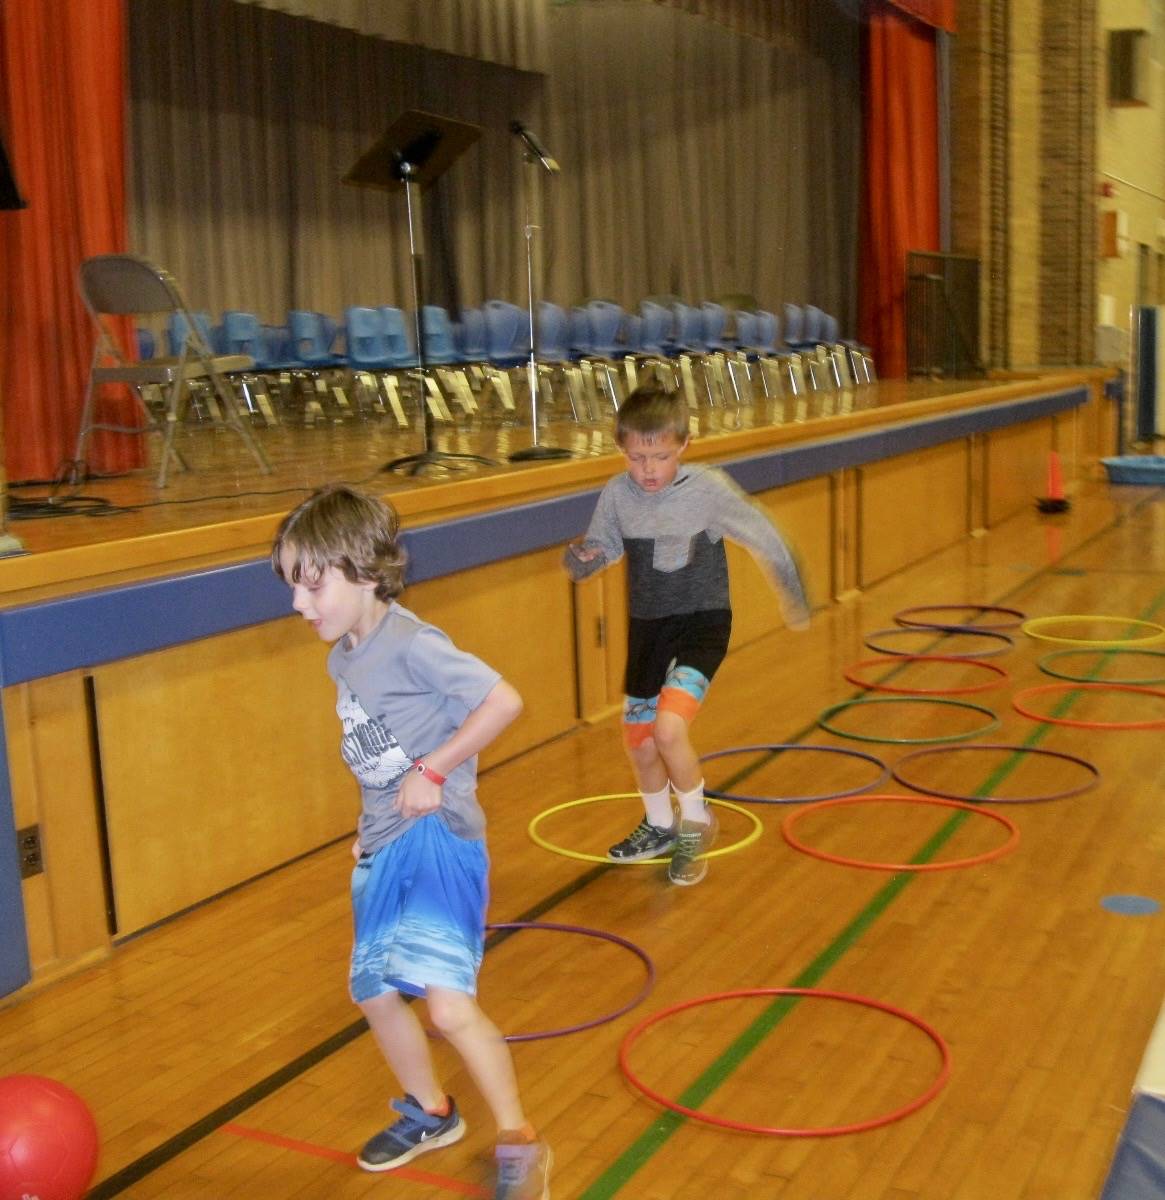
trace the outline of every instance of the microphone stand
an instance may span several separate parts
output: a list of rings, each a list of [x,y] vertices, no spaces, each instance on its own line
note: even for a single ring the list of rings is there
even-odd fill
[[[539,151],[521,126],[516,122],[511,124],[511,131],[518,135],[525,145],[523,185],[525,215],[524,230],[526,245],[529,336],[530,348],[527,371],[531,411],[531,445],[508,455],[508,461],[514,462],[566,458],[572,456],[572,451],[563,448],[539,444],[538,412],[538,395],[540,383],[537,355],[535,236],[540,228],[535,219],[535,202],[538,186],[534,178],[541,166],[549,173],[557,169],[557,163]]]

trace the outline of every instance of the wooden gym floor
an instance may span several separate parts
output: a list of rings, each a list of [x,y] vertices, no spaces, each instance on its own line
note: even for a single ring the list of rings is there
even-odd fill
[[[631,1012],[577,1034],[514,1044],[526,1104],[556,1152],[554,1195],[562,1200],[752,1200],[1090,1200],[1098,1195],[1130,1098],[1131,1085],[1165,991],[1165,914],[1125,915],[1101,904],[1114,894],[1163,899],[1165,765],[1160,731],[1078,729],[1033,721],[1010,707],[1016,690],[1052,682],[1036,662],[1059,646],[1016,633],[1007,653],[985,660],[1009,672],[996,688],[957,698],[992,710],[1000,727],[975,739],[1079,755],[1101,771],[1100,786],[1063,801],[990,803],[1077,787],[1085,769],[1051,756],[953,751],[915,761],[914,780],[979,798],[1019,830],[1017,847],[972,866],[897,872],[840,865],[797,851],[782,837],[781,820],[798,811],[797,837],[839,857],[932,867],[1000,850],[1010,833],[985,815],[898,801],[826,807],[748,804],[764,828],[756,842],[713,860],[708,880],[693,889],[669,888],[657,867],[614,868],[553,854],[530,839],[526,825],[548,807],[630,788],[616,719],[582,728],[482,776],[493,866],[492,922],[547,921],[609,931],[642,946],[658,972],[650,995]],[[359,1172],[352,1154],[386,1119],[393,1085],[346,994],[348,841],[340,842],[126,942],[104,963],[0,1008],[0,1058],[5,1071],[50,1074],[77,1089],[94,1110],[104,1141],[95,1196],[278,1200],[388,1196],[419,1200],[486,1195],[493,1131],[485,1107],[449,1049],[435,1043],[436,1056],[471,1128],[464,1141],[384,1177]],[[730,656],[694,729],[703,752],[769,742],[858,749],[892,763],[928,743],[866,741],[819,729],[821,711],[863,693],[842,671],[874,653],[863,642],[906,607],[969,601],[1019,608],[1030,617],[1095,613],[1165,623],[1165,492],[1085,483],[1061,518],[1024,513],[817,615],[808,634],[774,633]],[[618,1062],[620,1043],[637,1021],[668,1005],[728,989],[814,987],[870,998],[926,1021],[950,1046],[950,1079],[930,1102],[892,1123],[840,1136],[759,1136],[674,1117],[627,1084]],[[782,1008],[765,997],[708,1004],[646,1030],[631,1054],[632,1068],[650,1088],[731,1120],[789,1129],[860,1124],[907,1106],[937,1078],[941,1056],[923,1030],[890,1014],[821,998]],[[525,930],[493,937],[480,980],[483,1006],[509,1034],[590,1021],[627,1003],[645,984],[644,964],[619,944],[569,933]],[[852,756],[792,752],[725,756],[708,762],[708,784],[757,794],[815,795],[861,786],[872,768]],[[868,738],[947,739],[984,725],[986,714],[954,706],[908,702],[850,707],[834,716],[835,727]],[[637,820],[634,800],[604,800],[547,816],[541,836],[581,852],[598,852]],[[1090,721],[1165,719],[1161,695],[1036,697],[1040,710]],[[869,667],[864,678],[909,687],[953,688],[989,680],[981,666]],[[1090,653],[1056,660],[1081,675],[1160,677],[1163,658]],[[886,643],[903,652],[983,650],[985,640],[925,631]],[[723,808],[721,847],[745,838],[753,822]],[[1112,630],[1073,626],[1074,637],[1104,636]]]

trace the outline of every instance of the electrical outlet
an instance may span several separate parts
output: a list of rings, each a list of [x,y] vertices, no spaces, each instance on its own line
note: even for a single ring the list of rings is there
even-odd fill
[[[26,879],[44,872],[44,867],[39,824],[17,830],[17,843],[20,862],[21,878]]]

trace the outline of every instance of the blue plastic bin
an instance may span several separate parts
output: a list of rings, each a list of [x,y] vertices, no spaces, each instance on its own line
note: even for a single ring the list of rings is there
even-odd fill
[[[1101,460],[1108,474],[1110,482],[1116,484],[1131,484],[1165,486],[1165,456],[1153,455],[1135,455],[1105,458]]]

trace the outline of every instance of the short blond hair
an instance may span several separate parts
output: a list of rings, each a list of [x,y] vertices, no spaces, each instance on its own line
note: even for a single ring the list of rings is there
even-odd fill
[[[339,570],[349,582],[373,582],[377,599],[388,602],[403,591],[407,556],[399,538],[400,519],[392,504],[340,483],[320,488],[288,514],[280,524],[271,549],[271,564],[276,575],[288,584],[317,579],[331,566]],[[282,560],[285,549],[295,558],[289,578],[285,575]]]
[[[679,390],[666,388],[655,381],[636,388],[619,407],[615,420],[615,439],[618,446],[623,446],[628,436],[634,433],[648,440],[672,434],[682,444],[689,436],[689,416],[687,402]]]

